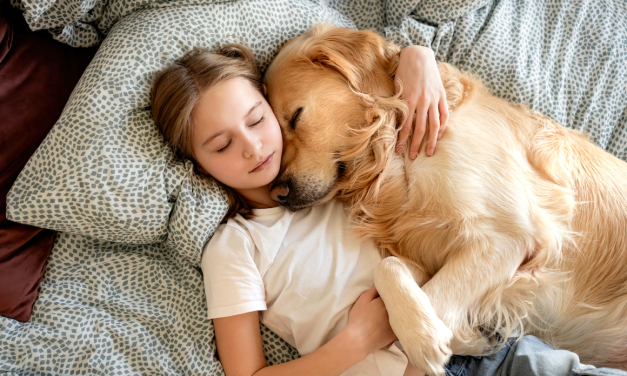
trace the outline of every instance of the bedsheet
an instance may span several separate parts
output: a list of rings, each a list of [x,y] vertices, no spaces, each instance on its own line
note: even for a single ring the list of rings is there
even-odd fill
[[[627,4],[621,0],[532,0],[432,0],[412,1],[390,0],[321,0],[316,2],[338,10],[352,20],[357,27],[374,29],[391,39],[403,44],[415,43],[430,46],[439,60],[450,62],[483,78],[496,95],[528,105],[554,118],[566,126],[586,132],[597,144],[627,161]],[[109,242],[60,232],[56,239],[31,321],[23,324],[0,316],[0,372],[12,375],[51,374],[115,374],[122,375],[145,374],[181,375],[194,374],[222,375],[223,371],[216,357],[212,324],[206,318],[200,271],[179,257],[163,243],[136,245]],[[39,28],[47,28],[49,20],[57,20],[51,28],[66,30],[66,38],[84,39],[85,31],[98,38],[105,37],[111,21],[139,8],[169,6],[162,1],[78,0],[40,2],[23,0],[22,7]],[[271,363],[281,362],[299,355],[267,329],[263,329],[265,354]],[[201,1],[174,1],[171,6],[205,3]],[[52,7],[64,7],[66,18],[61,20]],[[109,21],[103,21],[105,12],[112,15]],[[29,6],[38,12],[28,13]]]
[[[213,327],[206,314],[201,272],[163,244],[135,245],[108,242],[79,235],[60,233],[57,237],[41,286],[41,290],[30,321],[23,323],[4,318],[0,318],[0,374],[21,375],[48,375],[71,374],[106,375],[182,375],[191,374],[220,375],[224,373],[216,357]],[[262,328],[265,352],[270,363],[282,362],[298,355],[294,349],[281,343],[278,337],[267,329]]]

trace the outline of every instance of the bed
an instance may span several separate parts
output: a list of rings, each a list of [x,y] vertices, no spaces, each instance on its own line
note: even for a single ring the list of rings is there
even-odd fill
[[[80,79],[58,121],[28,162],[7,196],[7,217],[13,221],[57,231],[30,320],[23,322],[0,316],[0,372],[12,375],[102,374],[223,375],[216,352],[212,322],[207,317],[199,263],[203,245],[210,238],[226,210],[225,199],[217,186],[194,176],[190,162],[177,160],[165,145],[150,118],[148,90],[155,72],[195,46],[213,46],[233,40],[250,45],[264,70],[283,43],[321,21],[361,29],[373,29],[400,44],[430,45],[438,58],[479,75],[498,96],[527,105],[572,128],[587,133],[594,142],[623,160],[627,160],[627,5],[621,0],[420,0],[215,1],[207,0],[66,0],[54,2],[12,0],[32,29],[46,29],[58,40],[75,47],[100,46],[97,53]],[[262,328],[264,351],[270,365],[298,357],[295,350],[266,328]]]

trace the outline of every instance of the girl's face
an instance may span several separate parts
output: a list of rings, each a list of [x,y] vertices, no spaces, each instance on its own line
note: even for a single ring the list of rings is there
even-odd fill
[[[202,95],[192,114],[193,133],[192,138],[192,148],[195,159],[201,172],[207,173],[224,184],[238,190],[254,189],[270,184],[278,174],[282,155],[282,138],[280,126],[271,108],[261,93],[245,78],[233,78],[221,82],[211,88]]]

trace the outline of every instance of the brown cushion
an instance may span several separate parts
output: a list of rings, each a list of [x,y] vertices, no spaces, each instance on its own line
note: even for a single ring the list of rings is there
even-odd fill
[[[4,19],[2,12],[0,12],[0,67],[2,64],[2,62],[10,49],[12,42],[13,37],[12,33],[12,29],[9,25],[8,21]]]
[[[96,48],[84,49],[73,48],[53,40],[47,31],[31,32],[20,13],[4,4],[0,13],[0,314],[24,322],[30,318],[45,268],[45,264],[53,244],[54,232],[12,222],[6,219],[6,195],[21,170],[59,117],[74,87],[95,53]]]

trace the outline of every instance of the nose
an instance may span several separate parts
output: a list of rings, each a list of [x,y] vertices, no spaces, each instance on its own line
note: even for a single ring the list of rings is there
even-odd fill
[[[279,182],[279,183],[275,185],[272,189],[270,193],[271,198],[275,201],[282,204],[286,202],[288,194],[289,194],[289,187],[287,183],[285,182]]]
[[[260,151],[262,146],[261,139],[252,133],[247,133],[249,134],[244,135],[244,157],[249,158],[255,155]]]

